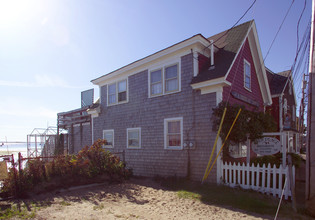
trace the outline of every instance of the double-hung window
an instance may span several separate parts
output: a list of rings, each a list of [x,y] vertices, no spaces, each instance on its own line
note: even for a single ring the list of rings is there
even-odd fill
[[[244,61],[244,87],[249,90],[251,91],[251,67],[249,62],[245,60]]]
[[[114,130],[103,130],[103,139],[106,140],[107,143],[103,146],[106,148],[113,148],[114,146]]]
[[[108,105],[118,104],[127,101],[127,80],[122,80],[108,85]]]
[[[180,79],[179,68],[179,64],[174,64],[172,65],[166,66],[162,68],[150,71],[149,76],[150,80],[150,97],[172,93],[176,92],[180,90]]]
[[[182,149],[183,143],[183,118],[181,117],[177,118],[174,118],[164,119],[164,148],[167,149]]]
[[[133,148],[131,149],[141,148],[141,128],[128,128],[127,131],[127,148]]]
[[[153,71],[152,70],[150,79],[151,81],[150,83],[151,87],[151,95],[157,95],[162,94],[162,69],[160,69],[158,70]]]

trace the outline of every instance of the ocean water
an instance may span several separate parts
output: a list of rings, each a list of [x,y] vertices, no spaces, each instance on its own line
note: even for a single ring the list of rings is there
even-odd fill
[[[23,158],[27,158],[27,145],[26,143],[16,144],[6,144],[5,142],[3,146],[1,142],[0,144],[0,156],[2,155],[12,155],[13,153],[14,161],[17,162],[18,160],[18,153],[20,152]],[[22,167],[25,167],[27,160],[23,160],[22,165]],[[12,163],[8,162],[10,163],[7,163],[8,168],[12,167]],[[30,148],[35,149],[35,144],[32,144]],[[0,157],[0,161],[1,161],[5,158],[1,157]],[[38,148],[40,147],[39,145]]]
[[[0,144],[0,155],[9,155],[13,154],[14,156],[14,158],[15,162],[18,158],[18,154],[19,152],[23,155],[21,156],[25,158],[27,157],[27,145],[26,143],[18,144],[6,144],[5,142],[3,146],[1,142]],[[31,145],[31,148],[35,148],[35,144]],[[1,157],[0,159],[1,161]]]

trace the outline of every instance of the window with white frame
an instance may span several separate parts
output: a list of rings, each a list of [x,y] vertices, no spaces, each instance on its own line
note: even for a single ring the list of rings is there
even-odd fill
[[[173,65],[166,66],[162,68],[150,71],[149,75],[150,81],[149,79],[150,85],[150,95],[151,97],[176,92],[180,90],[180,84],[179,65],[177,64],[171,64]]]
[[[178,91],[179,88],[178,83],[179,83],[178,76],[178,64],[166,67],[165,68],[165,93],[176,91]]]
[[[106,140],[107,144],[102,147],[109,148],[113,148],[114,146],[114,130],[103,130],[103,139]]]
[[[247,145],[243,143],[238,143],[234,144],[230,144],[229,147],[229,153],[231,157],[236,158],[246,157],[247,155]]]
[[[127,148],[132,148],[134,149],[141,148],[141,128],[128,128],[127,131]]]
[[[152,97],[153,95],[157,95],[162,94],[162,69],[157,70],[151,71],[150,75],[150,79],[151,93]]]
[[[249,62],[244,59],[244,87],[249,90],[251,90],[251,67]]]
[[[182,149],[183,143],[183,118],[181,117],[177,117],[179,118],[174,118],[164,119],[164,148],[167,149]]]
[[[122,80],[108,85],[108,105],[110,105],[122,103],[127,101],[127,80]]]

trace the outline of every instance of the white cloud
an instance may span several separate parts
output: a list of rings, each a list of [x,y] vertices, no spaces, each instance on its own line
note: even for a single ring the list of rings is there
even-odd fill
[[[43,74],[37,74],[36,76],[35,74],[34,80],[31,82],[14,81],[0,80],[0,85],[2,86],[21,87],[52,87],[71,88],[82,88],[84,87],[76,86],[72,86],[70,85],[60,77]]]
[[[38,105],[31,101],[21,97],[5,97],[7,98],[3,98],[2,102],[3,106],[6,106],[4,108],[0,108],[0,118],[6,119],[5,116],[9,116],[22,117],[26,118],[31,117],[52,119],[56,119],[57,117],[57,111],[48,108],[43,105]]]
[[[43,18],[42,22],[41,20],[41,25],[43,25],[43,26],[47,23],[48,19],[46,16],[45,18]]]

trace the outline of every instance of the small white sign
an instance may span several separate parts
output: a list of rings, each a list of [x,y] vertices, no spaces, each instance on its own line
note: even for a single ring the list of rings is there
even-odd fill
[[[252,150],[257,154],[262,155],[272,155],[278,153],[281,149],[281,144],[279,140],[275,138],[271,137],[264,137],[254,142],[252,146]]]

